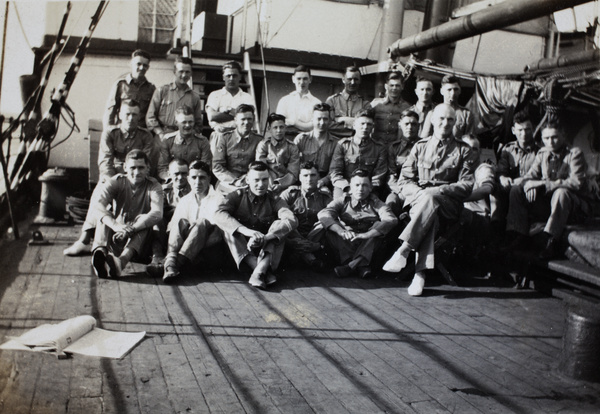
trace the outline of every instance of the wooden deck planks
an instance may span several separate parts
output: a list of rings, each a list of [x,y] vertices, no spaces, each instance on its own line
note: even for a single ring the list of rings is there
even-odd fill
[[[43,323],[55,322],[81,314],[93,314],[104,329],[147,331],[149,336],[121,361],[76,356],[67,361],[33,353],[8,351],[0,352],[0,412],[6,412],[91,413],[203,412],[220,413],[269,412],[293,413],[450,412],[590,412],[600,409],[600,385],[565,379],[556,372],[564,320],[562,302],[531,291],[433,286],[423,298],[407,297],[406,284],[385,276],[372,280],[337,280],[330,276],[292,270],[283,272],[275,291],[263,292],[251,288],[242,273],[203,271],[204,277],[192,276],[171,287],[143,273],[144,267],[136,263],[127,268],[136,274],[117,280],[99,280],[92,275],[88,257],[64,258],[61,250],[78,234],[73,228],[43,228],[43,232],[55,245],[22,247],[12,260],[8,276],[0,282],[0,314],[2,339]]]

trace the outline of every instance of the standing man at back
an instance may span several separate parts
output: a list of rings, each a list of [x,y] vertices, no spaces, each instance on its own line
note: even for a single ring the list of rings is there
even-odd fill
[[[399,72],[391,72],[388,76],[385,86],[386,95],[382,98],[376,98],[371,103],[375,116],[375,125],[372,137],[374,141],[386,146],[397,139],[398,133],[398,124],[402,112],[408,108],[409,104],[402,99],[401,95],[403,88],[403,79]]]
[[[360,110],[365,109],[369,106],[369,102],[358,94],[361,82],[361,75],[358,67],[354,66],[348,66],[342,78],[342,82],[344,85],[344,90],[327,98],[326,103],[331,106],[334,113],[335,121],[329,129],[332,134],[339,137],[347,137],[352,135],[354,122],[356,115]]]
[[[276,114],[277,113],[285,116],[288,127],[286,131],[286,137],[292,140],[301,132],[307,132],[313,129],[312,119],[313,115],[313,109],[315,105],[322,102],[312,95],[309,90],[309,86],[312,80],[310,69],[304,65],[300,65],[295,68],[292,80],[295,86],[296,90],[281,98],[277,106]]]
[[[192,59],[183,57],[179,57],[175,60],[174,67],[174,77],[172,82],[162,86],[155,91],[150,104],[146,118],[146,124],[149,129],[163,141],[164,135],[178,130],[176,119],[176,109],[181,106],[186,105],[191,108],[194,114],[195,123],[194,128],[197,132],[201,133],[203,116],[200,95],[189,87],[188,83],[192,74]]]
[[[105,130],[109,127],[118,125],[121,120],[119,116],[122,102],[126,100],[133,100],[139,103],[139,117],[138,126],[146,129],[146,116],[150,102],[156,87],[146,79],[145,75],[150,66],[151,56],[145,50],[137,49],[132,54],[132,58],[130,63],[131,71],[117,80],[111,89],[103,119],[103,126]]]
[[[466,108],[459,105],[458,100],[461,93],[461,88],[458,77],[447,75],[442,78],[440,92],[443,97],[444,102],[442,103],[449,105],[454,109],[456,116],[456,121],[453,130],[454,137],[462,137],[473,132],[474,122],[471,112]],[[427,116],[420,137],[428,137],[433,133],[432,120],[432,111]]]
[[[206,106],[206,111],[210,127],[216,132],[226,132],[234,130],[236,126],[234,119],[235,117],[235,110],[240,104],[254,105],[254,101],[251,95],[245,92],[239,87],[241,79],[242,69],[240,64],[235,61],[229,61],[224,64],[222,68],[222,74],[225,85],[222,89],[217,90],[210,93],[207,99]]]
[[[410,107],[409,110],[413,111],[419,115],[419,136],[426,137],[422,133],[423,127],[428,114],[434,109],[434,105],[432,99],[434,92],[433,82],[425,78],[419,77],[416,81],[415,94],[417,97],[417,103]]]

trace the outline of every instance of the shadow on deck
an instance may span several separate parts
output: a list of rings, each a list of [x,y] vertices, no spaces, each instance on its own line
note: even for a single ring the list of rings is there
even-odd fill
[[[255,413],[278,412],[284,413],[467,412],[591,412],[600,410],[600,385],[567,379],[557,371],[564,321],[563,302],[534,291],[491,286],[483,280],[470,280],[467,287],[453,287],[441,284],[430,287],[422,298],[411,298],[405,293],[408,282],[384,274],[372,280],[335,279],[330,275],[290,269],[281,273],[276,289],[266,292],[255,290],[246,283],[246,276],[234,271],[203,270],[203,274],[188,277],[173,287],[145,274],[141,265],[132,265],[133,275],[116,280],[99,280],[92,275],[88,257],[64,258],[61,251],[78,236],[79,228],[42,227],[42,232],[54,244],[47,246],[26,246],[26,239],[6,244],[1,249],[0,313],[1,341],[43,323],[52,323],[83,314],[93,315],[104,329],[148,332],[146,339],[121,361],[77,356],[64,361],[44,354],[10,351],[0,351],[0,413],[176,413],[180,412]]]

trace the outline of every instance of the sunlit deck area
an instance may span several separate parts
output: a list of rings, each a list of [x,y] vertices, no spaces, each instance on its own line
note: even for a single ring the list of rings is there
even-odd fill
[[[558,370],[565,316],[563,301],[531,290],[518,290],[470,281],[465,288],[438,283],[428,289],[423,297],[413,299],[405,293],[409,281],[382,274],[371,280],[335,279],[332,275],[293,270],[282,271],[275,289],[260,292],[247,284],[245,274],[210,271],[181,279],[177,285],[164,285],[160,279],[145,275],[143,266],[134,263],[131,274],[118,280],[96,279],[91,270],[88,257],[64,258],[61,251],[78,236],[79,227],[40,227],[51,246],[27,246],[27,237],[3,244],[0,259],[0,342],[43,323],[55,323],[84,313],[96,317],[101,328],[126,331],[147,331],[147,337],[120,361],[76,355],[62,361],[49,354],[0,350],[0,412],[7,413],[440,413],[514,413],[600,412],[600,385],[565,378]]]

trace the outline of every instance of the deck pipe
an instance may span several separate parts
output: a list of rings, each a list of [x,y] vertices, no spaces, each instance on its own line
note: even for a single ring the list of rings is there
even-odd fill
[[[600,50],[587,50],[550,58],[541,59],[535,63],[526,66],[526,71],[550,70],[562,67],[596,62],[600,62]]]
[[[494,6],[448,22],[404,39],[399,39],[388,48],[388,53],[393,60],[397,60],[401,56],[406,56],[412,53],[453,42],[480,34],[551,14],[557,11],[572,7],[589,2],[589,0],[508,0]]]

